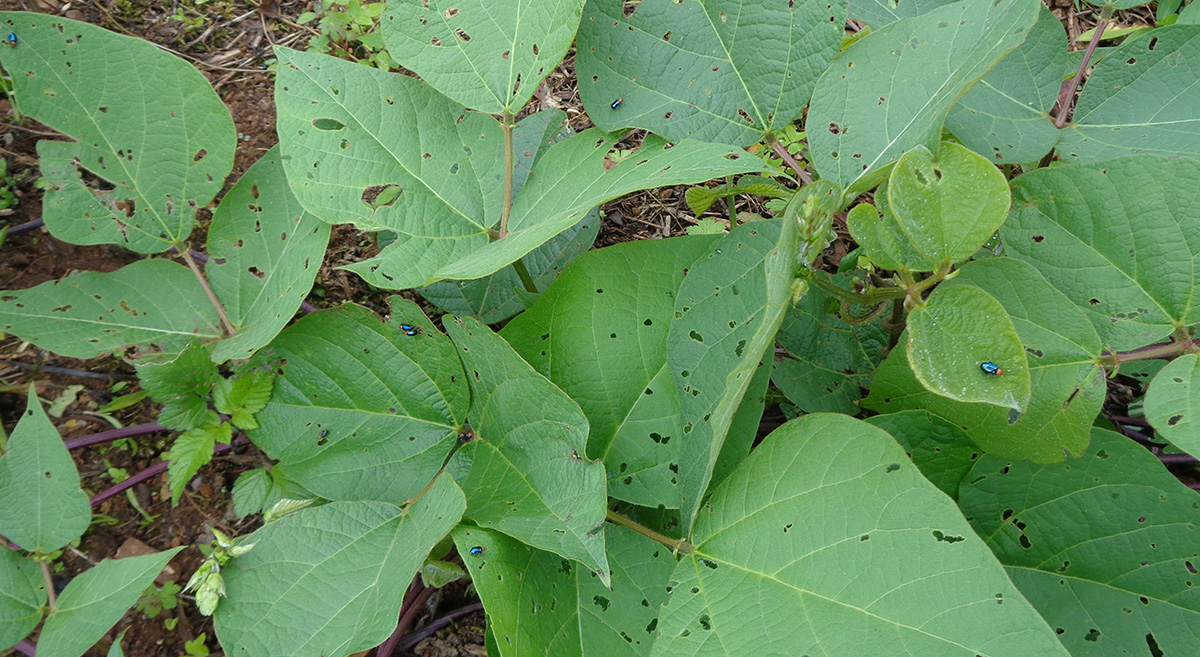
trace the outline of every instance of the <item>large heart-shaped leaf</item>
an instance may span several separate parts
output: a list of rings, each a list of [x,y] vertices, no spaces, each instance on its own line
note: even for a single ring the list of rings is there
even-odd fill
[[[575,36],[583,4],[582,0],[542,0],[535,3],[511,0],[390,0],[381,21],[381,29],[391,56],[444,94],[473,109],[493,114],[505,112],[516,114],[529,99],[543,78],[552,71],[566,53]]]
[[[59,657],[79,657],[108,631],[138,599],[141,594],[154,580],[169,560],[184,548],[178,547],[163,552],[114,560],[107,559],[72,579],[58,598],[54,613],[48,615],[38,640],[38,652]]]
[[[214,214],[207,237],[208,253],[212,258],[205,269],[208,280],[238,333],[218,344],[213,354],[214,361],[221,362],[231,358],[247,358],[273,338],[294,315],[310,289],[320,266],[330,234],[330,226],[304,210],[289,189],[277,147],[269,151],[248,169],[224,197]]]
[[[1071,127],[1062,135],[1059,150],[1064,158],[1090,162],[1137,153],[1153,153],[1165,156],[1194,156],[1200,152],[1200,118],[1195,109],[1200,103],[1200,85],[1195,83],[1200,74],[1200,25],[1174,25],[1157,29],[1128,40],[1110,56],[1097,64],[1080,96]]]
[[[472,396],[471,423],[476,437],[463,447],[460,463],[470,463],[462,480],[468,503],[467,517],[483,526],[494,528],[533,546],[582,562],[608,584],[609,574],[603,527],[607,501],[604,464],[588,460],[586,452],[588,420],[575,402],[526,363],[504,340],[474,320],[457,318],[445,324],[466,369]]]
[[[969,264],[943,286],[968,285],[981,289],[1000,301],[1020,339],[1031,382],[1030,402],[1023,415],[998,406],[959,402],[929,392],[917,381],[904,354],[895,350],[876,372],[870,396],[862,403],[865,407],[882,412],[916,409],[930,410],[964,429],[975,443],[990,453],[1045,462],[1061,461],[1065,453],[1080,454],[1088,443],[1088,431],[1105,397],[1105,379],[1097,363],[1101,350],[1100,339],[1080,312],[1072,312],[1070,302],[1031,267],[1009,258],[990,258]]]
[[[61,355],[86,359],[131,345],[157,345],[164,351],[178,351],[194,338],[219,339],[222,335],[216,310],[192,272],[187,267],[165,260],[149,259],[135,262],[112,273],[86,272],[24,290],[0,292],[0,331],[11,333]]]
[[[401,503],[420,491],[444,462],[462,426],[469,398],[460,363],[449,340],[434,327],[413,302],[392,297],[392,319],[385,324],[366,308],[349,304],[330,311],[309,314],[281,333],[254,363],[266,366],[281,358],[283,371],[268,405],[255,416],[260,428],[247,432],[253,442],[279,461],[279,466],[288,476],[322,497],[338,500],[376,500]],[[410,325],[413,336],[400,328],[400,324]]]
[[[48,185],[43,207],[47,228],[58,238],[77,244],[115,243],[142,253],[155,253],[183,243],[193,229],[196,211],[210,203],[232,168],[236,134],[231,116],[204,76],[191,64],[142,39],[125,36],[89,24],[45,14],[0,11],[0,24],[18,36],[20,46],[0,51],[0,62],[9,74],[22,113],[68,135],[73,141],[43,141],[38,143],[41,171]]]
[[[418,499],[404,509],[381,502],[337,502],[303,510],[264,526],[244,541],[254,548],[231,561],[222,571],[228,596],[219,603],[214,619],[221,643],[229,653],[253,657],[340,657],[378,645],[394,630],[407,585],[431,549],[461,518],[465,505],[463,493],[450,477],[443,475]]]
[[[1018,177],[1013,185],[1013,211],[1001,232],[1008,252],[1032,264],[1055,287],[1086,313],[1107,347],[1118,350],[1130,350],[1167,337],[1178,327],[1200,323],[1200,230],[1196,230],[1196,219],[1200,214],[1200,160],[1185,158],[1168,159],[1154,156],[1132,156],[1101,163],[1040,169]]]
[[[659,605],[666,600],[668,580],[675,565],[670,549],[621,526],[609,526],[606,531],[608,552],[614,565],[611,586],[605,587],[592,573],[552,553],[537,550],[495,531],[461,526],[454,531],[455,541],[488,612],[489,630],[498,636],[499,653],[488,652],[495,657],[522,657],[533,654],[560,657],[647,657],[653,642]],[[476,546],[484,549],[478,556],[469,552]]]
[[[1200,558],[1195,528],[1200,524],[1200,507],[1195,493],[1178,482],[1148,450],[1110,431],[1094,429],[1091,448],[1081,459],[1044,466],[985,455],[975,466],[960,490],[960,505],[974,527],[1005,566],[1011,579],[1054,629],[1074,657],[1181,655],[1194,653],[1200,629],[1200,599],[1196,588]]]
[[[617,0],[588,1],[580,28],[576,65],[582,98],[594,123],[608,132],[624,126],[641,127],[675,141],[691,138],[746,146],[762,140],[764,132],[781,130],[798,116],[809,99],[816,81],[837,54],[846,18],[846,3],[803,0],[785,3],[732,0],[703,0],[687,2],[647,0],[631,7]]]
[[[878,182],[877,172],[896,161],[906,151],[920,144],[934,150],[940,138],[942,124],[953,102],[1011,50],[1021,44],[1036,20],[1040,3],[1035,0],[965,0],[915,17],[894,21],[850,46],[817,82],[807,121],[813,163],[820,175],[845,189],[868,189]]]
[[[658,625],[661,635],[651,654],[655,656],[805,655],[986,656],[1067,656],[1051,630],[1024,599],[951,501],[924,478],[886,432],[844,415],[815,414],[790,422],[771,434],[714,493],[696,521],[692,541],[695,548],[681,560],[672,577],[671,597],[662,608]]]
[[[31,388],[28,394],[27,407],[7,443],[7,450],[0,459],[0,510],[0,534],[26,550],[48,554],[81,536],[91,521],[91,512],[87,496],[81,489],[78,471],[58,432],[42,409],[35,391]]]

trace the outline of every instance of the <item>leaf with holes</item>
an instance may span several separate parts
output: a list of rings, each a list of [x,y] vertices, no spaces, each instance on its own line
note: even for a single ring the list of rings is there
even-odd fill
[[[0,650],[6,650],[14,645],[31,632],[42,619],[42,608],[47,602],[47,593],[41,570],[37,562],[9,549],[2,549],[0,553]]]
[[[954,503],[924,479],[886,432],[844,415],[814,414],[789,422],[771,434],[713,494],[698,517],[692,535],[693,551],[683,557],[673,573],[670,597],[661,610],[653,656],[802,655],[986,655],[998,657],[1037,655],[1067,657],[1054,635],[1008,579],[1003,569],[963,518]],[[872,564],[873,571],[887,576],[864,576],[864,570],[848,564]]]
[[[218,339],[222,335],[216,310],[188,267],[164,260],[149,259],[135,262],[111,273],[86,272],[24,290],[0,292],[0,331],[8,332],[61,355],[87,359],[131,345],[157,345],[164,351],[178,351],[195,338]]]
[[[1200,150],[1200,117],[1194,109],[1200,104],[1200,86],[1194,83],[1200,73],[1200,25],[1172,25],[1129,38],[1112,54],[1096,65],[1080,95],[1071,125],[1063,134],[1059,149],[1064,159],[1091,162],[1137,153],[1152,153],[1164,156],[1195,156]]]
[[[1051,284],[1084,311],[1108,349],[1129,350],[1166,338],[1178,327],[1200,323],[1200,232],[1194,228],[1200,209],[1200,159],[1132,156],[1107,162],[1040,169],[1018,177],[1013,184],[1013,211],[1001,232],[1008,253],[1033,265]]]
[[[541,81],[558,65],[574,39],[583,4],[582,0],[543,0],[534,4],[517,0],[391,0],[381,20],[381,30],[390,55],[406,68],[415,72],[440,92],[472,109],[492,114],[517,113],[531,97]]]
[[[42,409],[35,391],[30,387],[26,408],[7,443],[7,451],[0,459],[0,507],[0,534],[26,550],[49,554],[81,536],[89,525],[91,514],[87,496],[81,489],[78,471],[58,432]]]
[[[1195,492],[1180,484],[1148,450],[1113,432],[1093,428],[1091,449],[1079,459],[1062,464],[1039,465],[985,455],[975,466],[960,491],[960,506],[974,527],[1005,566],[1012,581],[1055,630],[1064,646],[1076,657],[1100,657],[1106,655],[1185,655],[1194,652],[1200,628],[1200,597],[1196,596],[1200,556],[1195,529],[1200,523],[1200,507]]]
[[[808,116],[808,133],[813,164],[820,175],[848,190],[864,190],[875,186],[883,169],[917,144],[936,149],[946,115],[953,103],[1010,51],[1020,45],[1035,22],[1040,4],[1035,0],[965,0],[915,17],[895,21],[852,44],[817,82]]]
[[[552,553],[534,549],[498,532],[462,525],[454,530],[455,542],[489,615],[489,630],[498,636],[499,652],[489,653],[495,657],[521,657],[535,654],[562,657],[646,657],[654,641],[658,607],[666,598],[667,585],[675,563],[671,550],[628,529],[610,524],[606,531],[608,553],[615,565],[610,588],[603,585],[592,573]],[[485,549],[476,556],[469,552],[474,546]]]
[[[289,189],[277,147],[273,148],[248,169],[224,198],[214,213],[208,234],[207,247],[211,258],[206,268],[208,280],[238,332],[217,345],[212,357],[219,363],[232,358],[247,358],[277,335],[292,318],[311,288],[328,244],[330,226],[304,210]]]
[[[961,429],[945,419],[924,410],[913,410],[872,416],[865,421],[885,430],[904,448],[922,475],[952,499],[957,499],[960,484],[982,452]]]
[[[1193,455],[1200,454],[1200,420],[1197,416],[1197,411],[1200,407],[1200,358],[1195,354],[1185,354],[1175,359],[1160,370],[1151,383],[1145,398],[1145,412],[1147,418],[1159,434],[1177,447]]]
[[[1063,72],[1067,67],[1067,42],[1062,23],[1044,5],[1039,8],[1037,21],[1023,45],[1004,58],[952,108],[946,120],[946,127],[968,147],[998,164],[1017,164],[1037,161],[1052,149],[1060,135],[1049,115],[1055,104],[1062,85]]]
[[[57,657],[78,657],[104,636],[138,599],[143,590],[150,586],[168,561],[184,548],[178,547],[162,552],[113,560],[106,559],[71,580],[58,599],[54,613],[48,615],[38,640],[38,651]]]
[[[904,354],[895,349],[877,370],[869,397],[862,404],[881,413],[924,408],[963,428],[973,441],[989,453],[1044,462],[1061,461],[1065,455],[1081,453],[1088,445],[1088,431],[1103,402],[1106,390],[1104,374],[1096,362],[1102,349],[1100,339],[1081,313],[1071,311],[1071,303],[1030,266],[1008,258],[990,258],[967,265],[941,287],[968,285],[981,289],[1000,301],[1020,339],[1030,379],[1030,402],[1023,415],[995,405],[962,403],[927,391],[917,380]],[[986,376],[976,363],[975,369],[981,377]]]
[[[912,310],[908,317],[908,337],[905,350],[914,373],[927,390],[961,402],[982,402],[1024,412],[1030,397],[1030,376],[1020,338],[1002,304],[985,290],[969,285],[941,286],[920,306]]]
[[[118,244],[141,253],[158,253],[183,242],[193,230],[196,211],[208,205],[232,169],[236,133],[231,116],[203,75],[192,65],[147,41],[117,34],[92,25],[50,15],[0,11],[0,24],[19,36],[20,48],[5,48],[0,60],[10,76],[22,113],[66,134],[72,141],[40,141],[38,147],[41,170],[47,184],[43,210],[47,228],[59,239],[78,244]]]
[[[467,497],[467,518],[482,526],[494,528],[528,544],[584,563],[607,585],[610,573],[605,553],[604,522],[607,501],[604,464],[587,459],[588,420],[575,402],[522,360],[504,340],[474,319],[452,318],[444,323],[467,372],[472,398],[471,424],[476,436],[459,451],[456,460],[466,468],[461,478]]]
[[[718,240],[687,272],[675,301],[675,315],[667,339],[667,361],[680,397],[683,445],[680,456],[679,488],[683,532],[687,534],[708,485],[734,415],[760,362],[765,358],[792,297],[792,284],[799,239],[795,214],[802,195],[792,201],[782,220],[745,223]]]
[[[587,254],[561,275],[532,308],[511,321],[500,333],[526,361],[578,403],[589,421],[588,457],[604,461],[608,477],[608,494],[617,499],[652,507],[679,498],[675,481],[681,443],[678,396],[666,362],[667,336],[674,309],[674,299],[685,270],[714,244],[713,237],[686,237],[619,244]]]
[[[439,476],[422,496],[404,509],[381,502],[337,502],[305,509],[268,524],[244,540],[255,545],[221,570],[228,593],[218,606],[214,619],[219,640],[229,653],[253,657],[311,656],[340,657],[381,644],[395,628],[407,586],[431,549],[460,520],[465,504],[462,492],[449,476]],[[294,591],[306,593],[297,600]]]
[[[366,308],[350,303],[329,311],[311,313],[283,331],[251,364],[268,368],[278,359],[284,361],[269,404],[255,416],[260,428],[246,432],[251,440],[279,462],[277,469],[322,498],[340,500],[378,500],[400,504],[420,491],[439,469],[456,440],[468,406],[468,387],[452,344],[433,325],[412,301],[391,297],[392,317],[386,324]],[[411,336],[399,325],[410,325]]]
[[[814,0],[780,3],[703,0],[696,2],[649,0],[632,6],[613,0],[587,2],[581,24],[576,59],[580,95],[594,123],[606,131],[629,126],[643,128],[674,141],[693,139],[747,146],[762,140],[765,132],[780,131],[800,115],[810,97],[817,79],[837,54],[845,22],[846,4]]]

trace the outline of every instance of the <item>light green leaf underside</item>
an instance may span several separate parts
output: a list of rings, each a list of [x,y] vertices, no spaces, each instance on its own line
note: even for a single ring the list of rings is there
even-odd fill
[[[1200,554],[1196,534],[1200,511],[1195,492],[1180,484],[1148,450],[1113,432],[1094,429],[1091,449],[1080,459],[1057,465],[1037,465],[987,456],[977,463],[960,492],[961,509],[1007,569],[1014,583],[1059,634],[1059,638],[1075,657],[1099,657],[1118,654],[1143,656],[1193,653],[1200,633],[1200,596],[1197,589]]]
[[[466,369],[472,397],[471,424],[476,437],[462,448],[460,462],[470,461],[469,471],[462,480],[468,503],[467,517],[480,525],[498,530],[531,545],[583,563],[608,584],[609,573],[603,528],[607,500],[604,464],[587,459],[588,420],[575,402],[526,363],[502,338],[473,319],[448,319],[444,322]]]
[[[1039,8],[1037,21],[1023,44],[1003,59],[952,108],[946,120],[946,127],[968,147],[998,164],[1028,163],[1039,160],[1055,145],[1060,135],[1049,115],[1057,99],[1063,80],[1063,71],[1067,66],[1067,42],[1062,22],[1043,5]]]
[[[7,451],[0,460],[0,534],[27,551],[53,552],[82,535],[90,523],[91,511],[87,496],[81,488],[78,471],[58,432],[43,410],[34,390],[30,388],[26,408],[7,442]]]
[[[606,0],[587,2],[581,24],[576,62],[581,97],[596,125],[609,132],[627,126],[644,128],[674,141],[693,139],[747,146],[761,140],[765,131],[781,129],[795,119],[809,100],[816,81],[837,54],[845,20],[846,3],[803,0],[788,3],[730,0],[702,0],[695,2],[648,0],[637,5],[631,16],[623,2]],[[625,99],[615,110],[610,104],[619,97]]]
[[[969,285],[982,289],[1001,302],[1021,341],[1031,383],[1030,403],[1024,414],[1016,417],[1010,410],[988,405],[957,402],[926,391],[915,378],[903,355],[894,351],[876,373],[870,394],[863,406],[882,412],[918,409],[929,410],[962,428],[979,446],[990,453],[1045,462],[1061,461],[1065,453],[1079,454],[1087,447],[1089,429],[1105,397],[1105,380],[1096,362],[1101,350],[1100,341],[1081,313],[1070,311],[1070,303],[1029,265],[1007,258],[990,258],[969,264],[944,286]]]
[[[645,657],[650,653],[659,605],[665,600],[668,581],[675,564],[670,549],[621,526],[611,525],[606,529],[607,547],[613,566],[611,588],[604,586],[592,573],[552,553],[536,550],[498,532],[463,525],[454,530],[455,541],[488,613],[489,630],[498,636],[496,657],[530,657],[536,655],[548,657]],[[470,555],[471,547],[484,547],[483,554]]]
[[[107,559],[72,579],[58,599],[55,612],[47,617],[38,641],[38,652],[57,657],[79,657],[108,631],[138,599],[142,591],[150,585],[170,559],[185,548],[178,547],[163,552],[115,560]]]
[[[177,351],[194,338],[218,339],[221,335],[217,313],[193,274],[186,266],[165,260],[150,259],[135,262],[111,273],[86,272],[19,291],[5,291],[0,297],[0,331],[11,333],[63,356],[86,359],[131,345],[158,345],[165,351]]]
[[[686,536],[707,488],[735,412],[776,333],[791,297],[798,238],[794,214],[788,214],[781,220],[746,223],[717,240],[704,255],[691,266],[679,289],[667,344],[667,362],[677,387],[683,425],[679,477],[682,531]]]
[[[1145,396],[1145,409],[1146,417],[1158,433],[1177,447],[1193,455],[1200,454],[1200,365],[1200,358],[1195,354],[1186,354],[1167,364],[1154,378]]]
[[[419,492],[438,470],[453,445],[464,420],[469,397],[461,365],[449,340],[440,333],[413,302],[392,296],[392,318],[384,324],[368,309],[352,304],[306,316],[282,332],[254,363],[265,367],[278,357],[286,361],[270,402],[256,417],[260,428],[247,432],[252,441],[279,461],[279,468],[301,485],[327,499],[386,501],[399,504]],[[398,326],[404,322],[421,330],[409,337]]]
[[[808,131],[813,163],[820,175],[845,189],[867,189],[879,181],[874,175],[917,144],[933,150],[937,146],[946,114],[955,101],[1008,52],[1022,43],[1036,19],[1039,3],[1034,0],[966,0],[889,24],[850,46],[818,81],[808,116]]]
[[[906,353],[914,374],[928,390],[960,402],[980,402],[1013,409],[1018,412],[1024,411],[1030,399],[1030,377],[1020,339],[1004,308],[996,298],[980,288],[968,285],[940,286],[924,303],[909,314]],[[999,367],[1002,374],[991,375],[983,371],[982,365],[989,362]]]
[[[191,64],[142,39],[124,36],[89,24],[44,14],[1,12],[0,24],[17,34],[21,45],[0,52],[0,60],[13,83],[22,113],[67,135],[74,141],[42,141],[37,145],[42,173],[49,185],[43,206],[47,228],[58,238],[77,244],[118,244],[142,253],[157,253],[183,241],[193,230],[196,210],[209,204],[232,169],[236,135],[231,116],[204,76]],[[106,192],[90,175],[116,187]],[[83,181],[84,171],[92,182]]]
[[[406,68],[415,72],[442,93],[475,110],[496,115],[506,111],[516,114],[530,98],[543,78],[552,71],[566,53],[574,38],[583,5],[582,0],[446,0],[391,0],[379,24],[390,55]]]
[[[340,657],[378,645],[394,630],[406,588],[429,551],[460,520],[466,504],[462,492],[449,476],[439,476],[430,489],[407,509],[380,502],[337,502],[306,509],[266,525],[244,540],[255,547],[232,561],[222,572],[229,595],[219,604],[214,619],[221,644],[229,653],[253,657],[311,656]]]
[[[238,332],[218,345],[213,355],[214,361],[221,362],[231,358],[247,358],[273,338],[293,316],[310,289],[323,259],[331,228],[303,209],[288,186],[277,146],[269,151],[245,173],[226,195],[214,213],[207,240],[210,260],[206,267],[207,278]]]
[[[652,652],[653,656],[816,655],[1008,656],[1067,655],[1044,622],[1010,582],[1002,568],[950,501],[921,475],[887,433],[844,415],[814,414],[788,423],[766,438],[740,468],[716,490],[695,523],[695,552],[683,558],[672,577],[675,584],[659,618],[660,637]],[[872,575],[847,564],[872,564]]]
[[[589,421],[588,457],[603,460],[608,474],[608,495],[643,506],[674,505],[678,495],[671,466],[678,467],[681,438],[678,398],[673,379],[666,366],[667,340],[676,295],[685,270],[715,242],[713,237],[683,237],[670,239],[625,243],[588,253],[563,273],[531,309],[506,325],[501,334],[528,363],[578,403]]]
[[[1142,155],[1093,164],[1071,165],[1042,169],[1020,176],[1013,183],[1013,211],[1001,232],[1008,253],[1033,265],[1050,283],[1084,311],[1107,347],[1118,351],[1136,348],[1167,337],[1175,328],[1200,322],[1200,231],[1194,228],[1200,211],[1200,160]]]
[[[1200,116],[1195,109],[1200,103],[1200,25],[1174,25],[1161,28],[1130,38],[1093,70],[1081,95],[1070,127],[1064,132],[1058,149],[1064,159],[1086,162],[1093,162],[1130,154],[1151,153],[1166,156],[1194,156],[1200,152]]]
[[[31,559],[22,556],[13,550],[3,548],[0,552],[0,650],[7,650],[31,632],[42,618],[42,608],[47,599],[44,581],[39,565]]]

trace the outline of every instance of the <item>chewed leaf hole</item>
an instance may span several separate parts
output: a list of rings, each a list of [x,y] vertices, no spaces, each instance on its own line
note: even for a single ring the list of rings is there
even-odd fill
[[[388,184],[386,185],[373,185],[366,188],[363,192],[360,199],[364,205],[373,210],[376,210],[382,207],[391,207],[403,193],[403,187],[397,184]]]
[[[339,131],[345,129],[346,125],[338,120],[330,118],[319,118],[313,120],[312,123],[316,129],[324,131]]]
[[[689,333],[689,337],[695,341],[699,343],[703,343],[704,341],[702,335],[695,330],[691,330]]]

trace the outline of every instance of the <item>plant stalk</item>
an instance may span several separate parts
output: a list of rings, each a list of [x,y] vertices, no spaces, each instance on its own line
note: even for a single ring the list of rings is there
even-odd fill
[[[768,144],[772,149],[797,175],[804,184],[810,184],[814,181],[804,168],[799,165],[799,164],[782,143],[772,134],[768,136]]]
[[[1112,364],[1141,360],[1162,359],[1169,360],[1181,355],[1200,351],[1200,339],[1177,342],[1170,342],[1142,347],[1124,352],[1103,352],[1101,357]]]
[[[691,552],[691,545],[684,539],[675,539],[668,537],[618,514],[611,510],[607,510],[606,515],[606,519],[611,522],[624,526],[680,553],[687,554]]]
[[[532,294],[540,294],[535,282],[522,259],[518,259],[512,263],[512,267],[517,274],[525,289]]]
[[[1055,120],[1055,127],[1061,130],[1069,118],[1073,113],[1075,101],[1075,95],[1081,83],[1092,56],[1109,22],[1111,15],[1111,9],[1106,8],[1102,13],[1102,17],[1096,26],[1094,36],[1088,45],[1075,75],[1070,81],[1060,97],[1059,102],[1059,111]]]
[[[38,559],[44,578],[48,600],[48,610],[50,614],[54,613],[56,602],[56,595],[48,562],[43,559]]]
[[[97,433],[89,435],[65,440],[64,444],[68,450],[76,449],[113,441],[123,438],[138,436],[163,431],[168,431],[168,429],[156,423],[146,423]]]
[[[168,470],[169,462],[165,460],[153,465],[96,495],[90,499],[90,505],[94,507],[136,485]],[[213,455],[216,456],[232,450],[234,446],[249,444],[249,440],[244,436],[234,439],[231,445],[217,444],[213,451]]]
[[[738,226],[738,221],[736,211],[735,194],[729,194],[724,197],[727,205],[727,211],[729,222],[729,228],[731,231]],[[733,176],[726,176],[726,182],[727,188],[732,190],[734,186]]]
[[[513,116],[507,109],[502,116],[502,126],[504,143],[503,148],[505,165],[504,194],[498,239],[503,239],[508,233],[508,223],[510,218],[513,201],[514,167],[513,137],[512,132],[515,126],[513,122]]]
[[[213,305],[216,309],[226,332],[226,336],[233,336],[237,331],[228,318],[222,305],[219,301],[216,296],[189,250],[185,248],[180,248],[179,253],[193,272]]]

